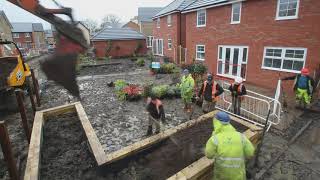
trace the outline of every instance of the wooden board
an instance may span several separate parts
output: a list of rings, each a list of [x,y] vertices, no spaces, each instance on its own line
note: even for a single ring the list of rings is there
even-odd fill
[[[80,102],[69,104],[56,107],[36,112],[34,120],[33,128],[31,137],[31,141],[29,147],[27,162],[25,171],[24,180],[35,180],[39,179],[40,173],[40,167],[41,149],[43,134],[43,128],[46,118],[50,116],[57,116],[69,112],[77,112],[80,121],[83,129],[85,133],[91,149],[97,163],[99,166],[105,162],[105,154],[103,149],[94,131],[82,106]]]
[[[213,111],[213,112],[203,115],[196,119],[189,121],[178,126],[174,128],[173,128],[152,136],[143,140],[123,148],[108,155],[107,154],[106,160],[104,164],[109,164],[134,154],[152,146],[168,138],[174,134],[185,129],[192,127],[208,119],[208,118],[212,118],[218,111]]]
[[[176,174],[167,179],[168,180],[204,180],[211,179],[213,175],[208,176],[208,174],[211,174],[213,170],[214,162],[213,160],[209,159],[206,157],[202,157],[202,158],[180,171]],[[261,134],[261,131],[253,131],[249,129],[243,133],[247,138],[255,144],[255,143]]]

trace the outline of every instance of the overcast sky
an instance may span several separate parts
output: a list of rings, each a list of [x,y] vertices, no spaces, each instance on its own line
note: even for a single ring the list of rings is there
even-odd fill
[[[69,7],[73,8],[76,20],[83,20],[87,18],[93,19],[99,22],[105,14],[114,14],[120,17],[123,22],[127,22],[133,17],[137,15],[138,11],[138,7],[164,7],[174,0],[55,0],[65,7]],[[7,16],[11,22],[42,22],[46,29],[51,26],[38,18],[8,2],[5,0],[0,0],[0,10],[4,10]],[[40,0],[41,4],[47,7],[56,7],[51,0]]]

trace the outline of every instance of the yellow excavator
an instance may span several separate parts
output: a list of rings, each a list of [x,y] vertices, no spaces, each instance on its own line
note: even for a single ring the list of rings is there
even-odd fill
[[[56,3],[59,8],[57,9],[48,9],[39,4],[39,0],[6,0],[9,2],[39,17],[52,24],[58,32],[56,49],[53,55],[46,56],[39,59],[42,71],[46,74],[47,78],[54,81],[68,90],[73,96],[80,97],[79,89],[76,80],[76,64],[78,55],[86,50],[89,46],[88,41],[83,34],[82,30],[77,27],[73,19],[71,8],[66,8],[57,3],[55,0],[51,0]],[[7,86],[21,85],[29,74],[29,67],[23,62],[21,54],[16,59],[15,61],[13,57],[8,56],[5,61],[10,62],[15,62],[15,64],[7,63],[0,64],[0,69],[6,69],[6,74],[0,74],[1,80],[7,82]],[[66,21],[55,15],[57,14],[61,14],[69,16],[72,22]],[[9,44],[6,43],[1,43],[5,46]],[[10,44],[17,46],[11,41]]]

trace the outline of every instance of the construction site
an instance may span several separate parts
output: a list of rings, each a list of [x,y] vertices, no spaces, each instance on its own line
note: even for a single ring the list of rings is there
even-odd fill
[[[126,180],[208,180],[215,176],[215,163],[219,163],[218,157],[211,159],[207,158],[206,146],[210,137],[215,137],[214,121],[219,120],[224,125],[218,114],[223,112],[230,117],[230,124],[244,137],[250,141],[254,148],[254,155],[245,161],[245,180],[320,180],[320,73],[312,73],[315,87],[310,105],[296,107],[294,94],[286,92],[284,78],[279,80],[271,92],[245,82],[246,93],[241,100],[241,105],[237,114],[234,105],[234,93],[228,89],[234,85],[233,81],[213,75],[213,85],[218,84],[223,91],[214,101],[215,107],[208,112],[203,111],[203,102],[198,97],[203,96],[210,75],[205,64],[193,62],[188,64],[168,60],[150,53],[140,56],[117,58],[96,59],[87,52],[88,45],[80,30],[54,15],[70,13],[45,9],[35,1],[28,1],[37,4],[37,10],[13,0],[11,2],[55,25],[61,36],[55,54],[39,57],[26,62],[15,42],[0,39],[0,55],[0,98],[1,102],[0,107],[0,180],[39,180],[63,179]],[[154,99],[161,102],[163,109],[163,120],[150,125],[150,113],[148,106]],[[190,75],[194,80],[191,103],[187,105],[183,93],[183,79]],[[161,126],[159,133],[151,126]],[[210,96],[216,92],[212,87]],[[157,105],[157,113],[161,114]],[[13,49],[18,53],[14,54]]]

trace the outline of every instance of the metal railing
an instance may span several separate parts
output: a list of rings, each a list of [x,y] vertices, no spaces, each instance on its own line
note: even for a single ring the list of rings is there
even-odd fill
[[[240,115],[235,114],[233,111],[232,97],[231,92],[227,88],[231,85],[224,81],[219,81],[225,91],[224,92],[219,99],[216,108],[227,112],[235,116],[245,120],[258,126],[264,127],[265,122],[268,114],[269,109],[271,109],[271,113],[269,118],[269,122],[267,130],[268,131],[272,125],[277,125],[280,123],[282,110],[281,107],[281,103],[277,100],[273,98],[257,93],[253,91],[247,90],[247,95],[245,95],[241,103]]]

